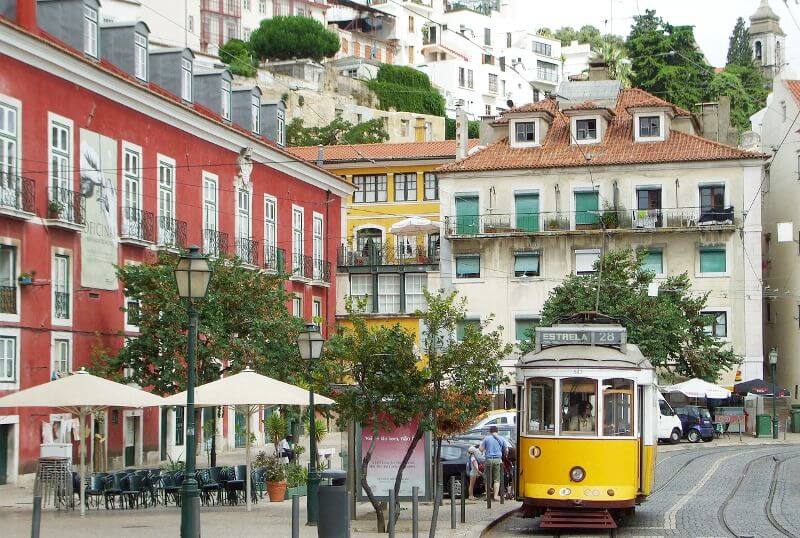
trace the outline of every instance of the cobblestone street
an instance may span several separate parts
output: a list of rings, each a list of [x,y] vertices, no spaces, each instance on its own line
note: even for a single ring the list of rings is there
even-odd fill
[[[647,501],[637,508],[635,516],[627,521],[615,532],[615,536],[759,537],[800,536],[800,444],[783,444],[760,446],[727,446],[697,445],[661,454],[658,461],[656,489]],[[512,516],[495,527],[487,536],[550,536],[552,532],[539,529],[539,519],[523,519]],[[608,536],[608,532],[589,535]],[[560,536],[574,536],[574,533],[564,533]]]

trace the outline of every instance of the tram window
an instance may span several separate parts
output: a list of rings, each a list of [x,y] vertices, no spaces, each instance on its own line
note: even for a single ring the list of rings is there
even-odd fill
[[[590,433],[596,433],[596,417],[595,413],[597,390],[597,381],[589,378],[566,378],[561,381],[561,403],[562,433],[569,435],[580,435]]]
[[[545,378],[533,378],[528,381],[528,426],[527,430],[528,434],[551,435],[555,434],[554,409],[554,380]]]
[[[612,378],[603,380],[603,436],[633,436],[633,382],[626,379]]]

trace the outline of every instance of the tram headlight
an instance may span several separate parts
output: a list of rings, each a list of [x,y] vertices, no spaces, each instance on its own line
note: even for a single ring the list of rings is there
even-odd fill
[[[584,479],[586,474],[584,469],[579,466],[575,466],[569,471],[570,480],[574,482],[580,482]]]

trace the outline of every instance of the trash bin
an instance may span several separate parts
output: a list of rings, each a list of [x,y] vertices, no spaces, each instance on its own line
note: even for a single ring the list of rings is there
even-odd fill
[[[772,437],[772,419],[771,415],[764,414],[760,414],[756,416],[756,437]]]
[[[318,519],[317,530],[319,538],[350,538],[350,528],[347,484],[347,472],[339,470],[329,470],[320,473],[321,480],[318,491]]]
[[[791,427],[793,433],[800,433],[800,408],[794,408],[794,405],[791,411],[791,423],[792,429]]]

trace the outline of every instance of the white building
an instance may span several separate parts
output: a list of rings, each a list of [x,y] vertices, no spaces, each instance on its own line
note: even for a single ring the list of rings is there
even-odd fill
[[[538,317],[549,292],[569,274],[590,272],[602,249],[647,248],[647,264],[660,279],[687,272],[696,293],[709,293],[707,310],[717,321],[706,329],[727,343],[743,358],[740,368],[744,380],[762,377],[760,186],[763,156],[706,140],[696,135],[697,123],[690,113],[639,89],[620,89],[616,81],[566,83],[558,92],[565,96],[585,96],[579,101],[549,99],[512,109],[482,125],[482,149],[439,170],[442,220],[445,228],[441,249],[441,275],[468,301],[469,317],[482,320],[494,313],[494,326],[502,326],[508,342],[517,343]],[[735,370],[720,378],[725,385],[733,384]],[[510,368],[517,358],[512,355],[504,365]]]
[[[785,34],[779,24],[780,19],[770,6],[768,0],[761,0],[761,4],[756,11],[750,18],[749,37],[756,63],[761,66],[764,76],[771,81],[781,70],[786,62]]]
[[[800,273],[797,269],[798,263],[798,231],[800,227],[800,209],[797,204],[800,199],[800,81],[787,74],[773,81],[773,92],[769,95],[765,108],[751,118],[753,122],[753,130],[760,134],[761,150],[772,156],[768,165],[768,174],[763,187],[764,253],[764,283],[769,287],[765,289],[765,350],[775,347],[779,353],[777,376],[779,385],[790,390],[792,399],[798,402],[800,394],[800,308]],[[777,223],[792,222],[794,231],[793,240],[789,242],[778,242]]]
[[[562,46],[561,51],[561,57],[563,62],[562,73],[562,78],[567,81],[569,77],[579,75],[588,69],[593,53],[590,43],[580,43],[574,40],[567,46]]]

